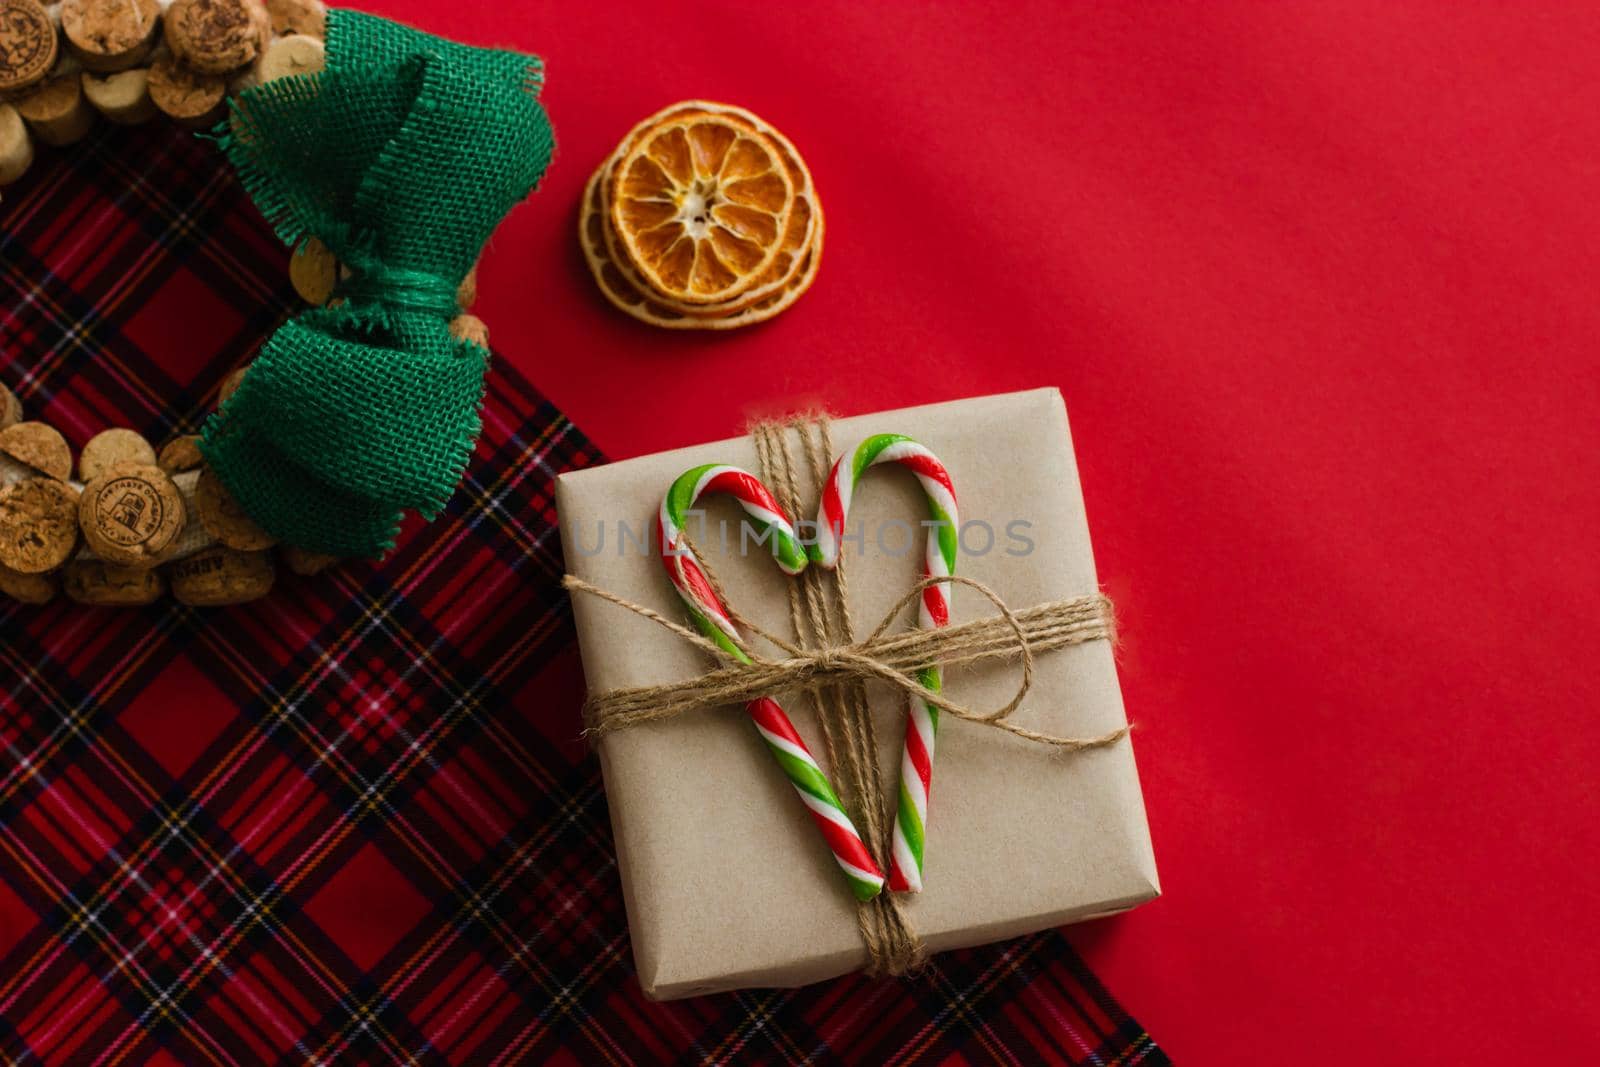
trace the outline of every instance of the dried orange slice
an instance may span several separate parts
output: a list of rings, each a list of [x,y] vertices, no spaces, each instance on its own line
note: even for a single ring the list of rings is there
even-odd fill
[[[730,313],[761,303],[768,297],[782,293],[800,270],[810,247],[820,211],[811,175],[797,149],[783,134],[747,110],[728,105],[701,101],[688,101],[670,106],[637,125],[602,166],[601,191],[602,209],[609,218],[611,205],[609,196],[615,164],[640,137],[664,121],[714,114],[744,128],[765,135],[778,150],[795,191],[795,199],[779,252],[769,267],[745,292],[729,299],[703,304],[685,302],[656,292],[654,299],[664,307],[689,314]],[[651,290],[650,284],[632,267],[612,227],[603,228],[609,259],[635,289]]]
[[[586,261],[605,299],[618,309],[640,321],[665,329],[694,329],[729,330],[765,321],[787,309],[808,289],[816,277],[821,258],[824,227],[820,204],[816,205],[809,246],[798,258],[797,270],[780,291],[768,295],[755,304],[730,312],[717,312],[707,308],[691,313],[664,303],[660,297],[641,288],[630,277],[630,273],[614,260],[606,242],[610,219],[604,207],[604,190],[608,176],[606,163],[588,180],[579,222],[580,244]]]
[[[757,283],[782,252],[795,198],[795,187],[773,140],[729,116],[709,112],[661,120],[627,144],[610,177],[609,220],[626,258],[655,293],[688,304],[707,304],[739,297]]]

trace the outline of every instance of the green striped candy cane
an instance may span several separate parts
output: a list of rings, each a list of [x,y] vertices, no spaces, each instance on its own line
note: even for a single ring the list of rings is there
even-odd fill
[[[927,499],[930,523],[923,573],[925,578],[946,578],[954,574],[958,544],[959,522],[956,498],[949,472],[932,452],[911,438],[896,433],[871,436],[836,461],[824,489],[819,513],[817,539],[812,551],[814,562],[831,569],[838,564],[846,517],[858,482],[869,467],[886,463],[897,463],[916,474]],[[939,722],[939,707],[917,696],[909,697],[888,888],[893,892],[918,892],[922,889],[925,839],[932,768]],[[951,583],[937,582],[924,589],[919,608],[919,626],[931,629],[948,625],[951,602]],[[936,665],[922,669],[917,676],[925,690],[942,691],[942,673]]]
[[[697,629],[740,662],[751,662],[739,643],[739,632],[683,535],[689,510],[705,493],[722,492],[732,495],[758,527],[758,532],[786,574],[799,574],[809,562],[792,525],[762,482],[749,472],[727,465],[705,465],[689,469],[674,482],[662,502],[657,522],[657,540],[663,565]],[[746,709],[765,743],[823,835],[857,900],[867,901],[880,894],[884,883],[883,874],[845,811],[839,797],[781,706],[766,696],[749,701]]]

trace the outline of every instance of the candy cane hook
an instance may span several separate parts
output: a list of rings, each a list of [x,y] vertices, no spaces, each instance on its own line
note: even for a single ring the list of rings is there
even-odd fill
[[[683,535],[686,514],[703,494],[722,491],[734,497],[760,529],[781,569],[791,575],[800,573],[809,562],[792,525],[761,481],[741,468],[706,464],[687,471],[674,482],[662,502],[657,525],[657,542],[666,571],[699,631],[739,661],[751,662],[739,644],[739,632]],[[782,707],[769,697],[758,697],[745,706],[766,745],[820,829],[857,899],[864,901],[877,896],[884,886],[883,874],[846,813],[836,793]]]
[[[823,490],[813,561],[832,570],[838,563],[846,517],[857,483],[867,469],[877,464],[896,463],[915,473],[927,498],[930,521],[924,567],[924,578],[945,578],[954,574],[959,534],[958,507],[948,469],[925,447],[903,434],[882,434],[867,438],[853,451],[838,458]],[[915,696],[909,698],[888,888],[893,892],[918,892],[922,889],[925,838],[932,767],[939,722],[939,707]],[[935,582],[924,589],[919,608],[919,626],[931,629],[949,624],[951,583]],[[926,689],[937,692],[942,689],[942,672],[936,664],[919,671],[919,680]]]

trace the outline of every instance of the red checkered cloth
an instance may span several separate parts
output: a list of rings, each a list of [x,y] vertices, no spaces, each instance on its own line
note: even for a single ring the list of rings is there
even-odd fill
[[[7,1063],[136,1064],[621,1062],[675,1060],[1005,1061],[1152,1065],[1168,1061],[1085,968],[1059,933],[939,957],[917,981],[838,980],[797,991],[759,991],[658,1005],[643,999],[634,976],[597,763],[577,740],[582,683],[565,596],[551,490],[556,473],[600,461],[599,453],[501,357],[493,371],[479,452],[447,513],[428,528],[411,528],[384,564],[350,564],[311,579],[283,575],[269,599],[237,609],[193,610],[169,601],[141,610],[0,604],[0,1053]],[[156,127],[101,131],[66,153],[46,152],[0,207],[0,377],[20,395],[29,414],[58,426],[78,445],[105,426],[132,425],[154,442],[195,430],[213,407],[219,381],[298,305],[286,281],[286,256],[208,144]]]

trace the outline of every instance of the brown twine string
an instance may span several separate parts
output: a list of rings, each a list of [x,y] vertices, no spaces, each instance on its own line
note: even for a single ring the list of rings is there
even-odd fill
[[[711,586],[740,630],[758,635],[786,654],[781,658],[766,657],[742,641],[737,644],[752,661],[746,665],[697,632],[650,609],[567,574],[564,587],[615,604],[668,629],[724,664],[693,679],[591,694],[585,705],[586,733],[592,738],[704,708],[741,703],[782,690],[802,690],[814,704],[833,776],[875,856],[888,856],[892,829],[887,796],[876,767],[877,741],[864,683],[873,678],[937,706],[944,715],[996,729],[1061,752],[1076,752],[1114,745],[1129,733],[1127,725],[1093,738],[1068,738],[1034,731],[1008,721],[1033,686],[1035,654],[1115,636],[1111,602],[1099,595],[1049,602],[1015,612],[983,582],[959,576],[921,581],[889,610],[867,638],[857,641],[849,608],[843,553],[834,572],[811,566],[786,587],[795,643],[753,624],[734,609],[707,557],[690,544]],[[784,513],[798,517],[801,498],[788,436],[792,428],[802,436],[813,487],[824,485],[833,448],[827,416],[819,415],[751,426],[764,480]],[[902,975],[918,970],[927,957],[898,894],[884,892],[859,906],[857,915],[872,974]],[[923,687],[916,674],[927,665],[951,666],[995,659],[1020,659],[1019,689],[1005,705],[989,711],[973,709]],[[890,636],[886,632],[928,586],[940,581],[969,586],[990,601],[999,615],[935,630],[914,629]]]
[[[825,750],[846,804],[874,855],[889,856],[891,822],[886,813],[887,799],[877,767],[877,739],[861,676],[845,676],[834,684],[808,691],[823,734]],[[763,480],[777,487],[780,506],[786,514],[799,518],[801,504],[787,430],[793,427],[803,440],[813,488],[819,492],[826,480],[832,451],[831,424],[824,414],[811,418],[795,417],[785,425],[768,421],[750,427],[761,458]],[[837,568],[831,573],[819,567],[807,568],[796,583],[789,583],[789,607],[796,634],[811,649],[835,648],[854,644],[854,622],[849,611],[842,555]],[[868,973],[902,975],[920,968],[927,955],[898,896],[884,892],[857,907],[858,926],[869,957]],[[809,629],[813,639],[807,643],[802,635]]]
[[[648,608],[569,575],[563,580],[566,589],[610,602],[662,626],[726,664],[691,679],[592,694],[585,706],[586,734],[592,738],[708,707],[735,704],[783,690],[813,691],[849,680],[879,679],[901,691],[933,702],[944,715],[986,726],[1069,753],[1120,741],[1127,728],[1096,738],[1066,738],[1034,731],[1008,721],[1032,686],[1034,658],[1040,653],[1115,636],[1110,601],[1099,595],[1046,603],[1013,611],[989,587],[973,579],[957,576],[919,581],[864,641],[828,648],[803,648],[752,624],[748,629],[789,654],[773,659],[742,643],[752,662],[744,665],[700,634]],[[948,691],[936,693],[923,687],[914,675],[935,661],[944,667],[1012,657],[1021,661],[1022,679],[1014,696],[998,709],[978,710],[953,700]],[[883,630],[930,585],[939,580],[973,588],[995,604],[1001,615],[933,630],[915,630],[884,637]]]

